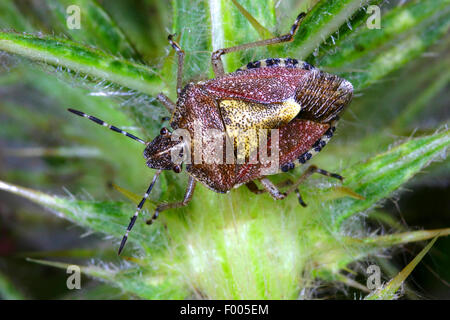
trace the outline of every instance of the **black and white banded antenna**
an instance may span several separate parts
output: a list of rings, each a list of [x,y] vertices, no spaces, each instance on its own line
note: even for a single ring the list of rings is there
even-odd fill
[[[118,252],[119,256],[123,249],[128,238],[129,233],[133,227],[136,221],[138,216],[144,205],[156,182],[157,179],[161,172],[161,170],[157,170],[153,178],[151,183],[143,197],[138,205],[135,213],[131,219],[126,231],[125,235],[123,236]],[[83,112],[69,108],[68,111],[69,111],[79,116],[84,117],[98,124],[108,128],[115,132],[120,133],[134,140],[146,145],[146,142],[139,138],[129,133],[107,123],[93,116],[88,115]]]
[[[152,180],[152,181],[143,197],[138,205],[135,213],[131,219],[126,231],[125,235],[123,237],[118,251],[118,255],[120,255],[123,249],[128,238],[129,233],[133,227],[136,221],[138,216],[144,205],[156,182],[156,181],[162,170],[157,170]]]
[[[83,112],[69,108],[67,110],[79,116],[84,117],[98,124],[108,128],[113,131],[124,135],[128,137],[145,145],[147,143],[146,142],[139,138],[131,134],[112,125],[110,125],[102,120],[90,115],[86,114]]]

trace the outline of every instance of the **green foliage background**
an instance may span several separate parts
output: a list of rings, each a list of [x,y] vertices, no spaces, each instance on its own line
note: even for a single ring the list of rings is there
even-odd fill
[[[0,5],[0,194],[0,297],[11,298],[105,299],[110,298],[181,299],[185,298],[244,299],[348,298],[448,297],[449,238],[440,238],[430,252],[433,258],[428,266],[420,289],[404,280],[431,247],[431,243],[414,259],[422,246],[403,245],[449,234],[449,220],[447,147],[450,143],[448,127],[448,105],[450,0],[421,1],[344,1],[156,0],[115,1],[71,0],[1,1]],[[308,208],[300,208],[294,196],[276,203],[268,195],[254,196],[242,187],[222,196],[199,186],[188,208],[165,212],[151,228],[145,225],[142,217],[135,226],[123,257],[115,255],[119,240],[153,173],[144,165],[141,146],[68,113],[66,107],[77,108],[149,140],[156,135],[168,113],[154,98],[161,91],[175,99],[176,57],[167,42],[167,34],[175,31],[186,54],[184,81],[211,78],[210,52],[219,48],[257,40],[286,32],[300,11],[309,11],[292,43],[227,55],[224,60],[229,73],[247,62],[268,57],[291,57],[307,61],[320,68],[352,81],[356,94],[337,130],[336,138],[311,162],[330,171],[341,173],[346,178],[343,185],[324,177],[314,177],[300,187]],[[149,215],[157,202],[181,199],[186,183],[186,175],[163,174],[146,207]],[[83,266],[83,290],[67,291],[65,266],[75,263]],[[371,264],[381,265],[385,286],[369,294],[366,285],[366,267]],[[66,7],[75,4],[81,8],[81,30],[69,30],[66,25]],[[381,29],[367,29],[367,5],[381,6]],[[295,177],[302,173],[298,169],[288,175]],[[437,283],[431,290],[426,286],[429,282]]]

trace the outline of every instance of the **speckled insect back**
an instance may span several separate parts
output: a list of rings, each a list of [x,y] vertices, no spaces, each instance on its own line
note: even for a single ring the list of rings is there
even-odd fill
[[[151,142],[146,142],[103,121],[72,109],[68,110],[146,145],[144,152],[147,166],[157,170],[147,190],[127,228],[119,249],[119,254],[123,249],[129,234],[160,173],[164,170],[172,170],[176,173],[181,173],[183,164],[190,178],[183,201],[159,205],[147,223],[151,224],[162,211],[187,205],[191,200],[197,180],[214,192],[225,193],[244,184],[256,194],[267,192],[275,199],[282,199],[294,191],[301,205],[306,206],[297,188],[310,174],[317,173],[342,180],[340,175],[331,173],[312,165],[295,181],[289,179],[276,186],[268,179],[268,175],[291,170],[298,165],[304,164],[325,147],[333,135],[341,112],[351,101],[353,90],[351,83],[337,76],[323,72],[305,62],[290,58],[272,58],[251,62],[232,73],[225,74],[221,56],[228,53],[268,45],[292,41],[301,21],[305,14],[300,13],[288,34],[274,38],[222,49],[213,52],[211,58],[212,65],[216,78],[196,83],[190,83],[183,87],[182,79],[184,59],[184,52],[170,34],[169,41],[178,56],[177,92],[178,98],[176,104],[162,93],[158,95],[158,99],[172,115],[170,124],[173,131],[163,128],[158,136]],[[263,188],[259,188],[254,181],[259,181]],[[279,188],[286,188],[283,193]]]

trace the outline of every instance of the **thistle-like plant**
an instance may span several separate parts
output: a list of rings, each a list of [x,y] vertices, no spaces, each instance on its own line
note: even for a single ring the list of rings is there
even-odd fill
[[[445,159],[450,136],[445,120],[433,117],[446,107],[438,97],[449,81],[448,32],[450,24],[450,4],[448,0],[394,2],[350,0],[266,1],[235,0],[109,1],[79,0],[46,0],[29,2],[4,0],[0,4],[0,84],[0,142],[2,161],[0,168],[2,198],[22,223],[5,223],[12,230],[34,228],[53,221],[46,215],[36,219],[37,208],[18,204],[6,195],[12,193],[28,199],[93,233],[107,235],[107,240],[91,237],[80,249],[68,244],[60,250],[24,254],[32,261],[64,268],[75,259],[86,276],[104,281],[106,285],[84,288],[85,297],[115,297],[118,287],[122,296],[149,299],[211,298],[216,299],[289,299],[318,297],[318,284],[325,282],[337,288],[354,287],[361,291],[359,296],[374,299],[399,297],[398,289],[432,244],[428,245],[397,277],[386,259],[379,256],[398,246],[450,234],[450,229],[412,231],[383,209],[383,200],[399,196],[402,187],[432,162],[427,172],[413,179],[416,185],[430,177],[438,178],[449,169]],[[149,140],[158,133],[164,117],[170,116],[155,98],[160,91],[175,99],[176,57],[166,40],[169,33],[176,33],[178,41],[186,52],[185,81],[211,78],[210,53],[220,48],[258,40],[286,32],[300,11],[308,13],[292,43],[225,55],[225,70],[231,72],[250,61],[271,57],[294,57],[351,81],[355,89],[355,96],[330,144],[310,162],[346,177],[343,184],[324,177],[313,177],[300,186],[308,208],[300,207],[295,196],[276,202],[267,195],[254,195],[242,187],[222,196],[199,185],[192,201],[186,208],[164,212],[151,228],[138,220],[129,239],[129,246],[121,258],[114,254],[135,207],[153,174],[142,159],[142,146],[66,113],[68,107],[81,109]],[[151,215],[156,203],[182,199],[186,176],[163,173],[144,209]],[[355,280],[354,274],[364,274],[368,264],[380,264],[386,284],[370,292],[365,282]],[[0,277],[0,295],[9,298],[25,297],[8,276],[8,268],[18,263],[5,256],[0,262],[6,266]],[[77,11],[66,11],[70,5],[80,9],[80,29],[69,29]],[[381,8],[380,28],[371,22],[376,16],[376,8]],[[44,229],[48,237],[57,239],[56,228]],[[298,177],[303,169],[296,169],[290,176]],[[44,259],[57,256],[63,263]]]

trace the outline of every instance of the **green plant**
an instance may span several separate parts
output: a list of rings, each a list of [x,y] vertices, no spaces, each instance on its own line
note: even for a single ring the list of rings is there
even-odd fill
[[[331,1],[287,1],[280,5],[275,1],[220,0],[196,1],[172,0],[169,5],[162,1],[122,1],[60,0],[36,1],[29,10],[19,1],[6,0],[0,4],[0,58],[6,71],[0,75],[6,98],[1,101],[0,138],[26,147],[3,150],[6,157],[25,158],[42,157],[43,172],[6,167],[1,173],[0,189],[19,195],[43,206],[86,229],[112,236],[117,240],[103,250],[97,240],[88,251],[74,249],[63,252],[62,257],[83,259],[83,273],[119,288],[127,295],[150,299],[214,298],[219,299],[290,299],[312,297],[318,280],[353,286],[365,292],[365,286],[352,279],[348,271],[367,259],[399,245],[450,234],[450,229],[409,231],[403,230],[380,208],[380,202],[398,192],[402,186],[432,162],[445,159],[450,133],[442,120],[429,127],[418,122],[431,109],[438,112],[446,106],[433,100],[449,82],[448,36],[450,1],[413,1],[400,5],[383,3],[382,28],[377,30],[366,28],[367,15],[359,0]],[[149,228],[139,219],[129,239],[129,263],[112,255],[135,207],[152,174],[140,157],[142,147],[87,122],[80,122],[64,111],[68,107],[80,108],[118,126],[136,125],[132,129],[148,140],[159,131],[161,118],[169,115],[153,98],[161,91],[174,98],[176,60],[166,41],[167,27],[179,35],[179,42],[186,52],[185,81],[211,76],[210,52],[219,48],[255,40],[288,30],[295,13],[311,8],[293,43],[226,55],[225,70],[230,72],[247,62],[265,57],[290,56],[310,62],[318,67],[344,77],[353,83],[357,94],[338,129],[338,135],[312,162],[346,177],[344,184],[318,177],[308,180],[300,189],[309,206],[305,209],[299,206],[294,196],[276,203],[268,195],[254,196],[242,187],[222,196],[199,186],[191,204],[186,208],[164,212],[158,223]],[[186,179],[165,172],[146,207],[150,213],[157,202],[181,199]],[[80,30],[67,30],[65,8],[73,3],[82,7],[82,26]],[[366,225],[364,216],[375,221],[384,221],[392,232],[375,232]],[[0,294],[9,297],[19,297],[5,276],[0,278]],[[393,298],[398,286],[389,286],[390,290],[371,293],[370,298]],[[447,162],[434,162],[427,174],[438,175],[449,167]],[[120,201],[83,199],[81,190],[87,190],[92,199],[118,198],[118,191],[126,197]],[[33,258],[37,262],[63,268],[68,264]],[[431,48],[437,57],[425,61],[421,56]],[[66,183],[73,196],[56,195]],[[363,1],[363,5],[379,4],[383,1]],[[109,181],[115,183],[116,193],[107,187]],[[414,129],[419,127],[420,134],[410,137]],[[85,258],[100,259],[93,263],[85,262]],[[427,176],[420,174],[415,183]],[[27,189],[17,184],[34,186]],[[41,256],[56,255],[43,252]]]

